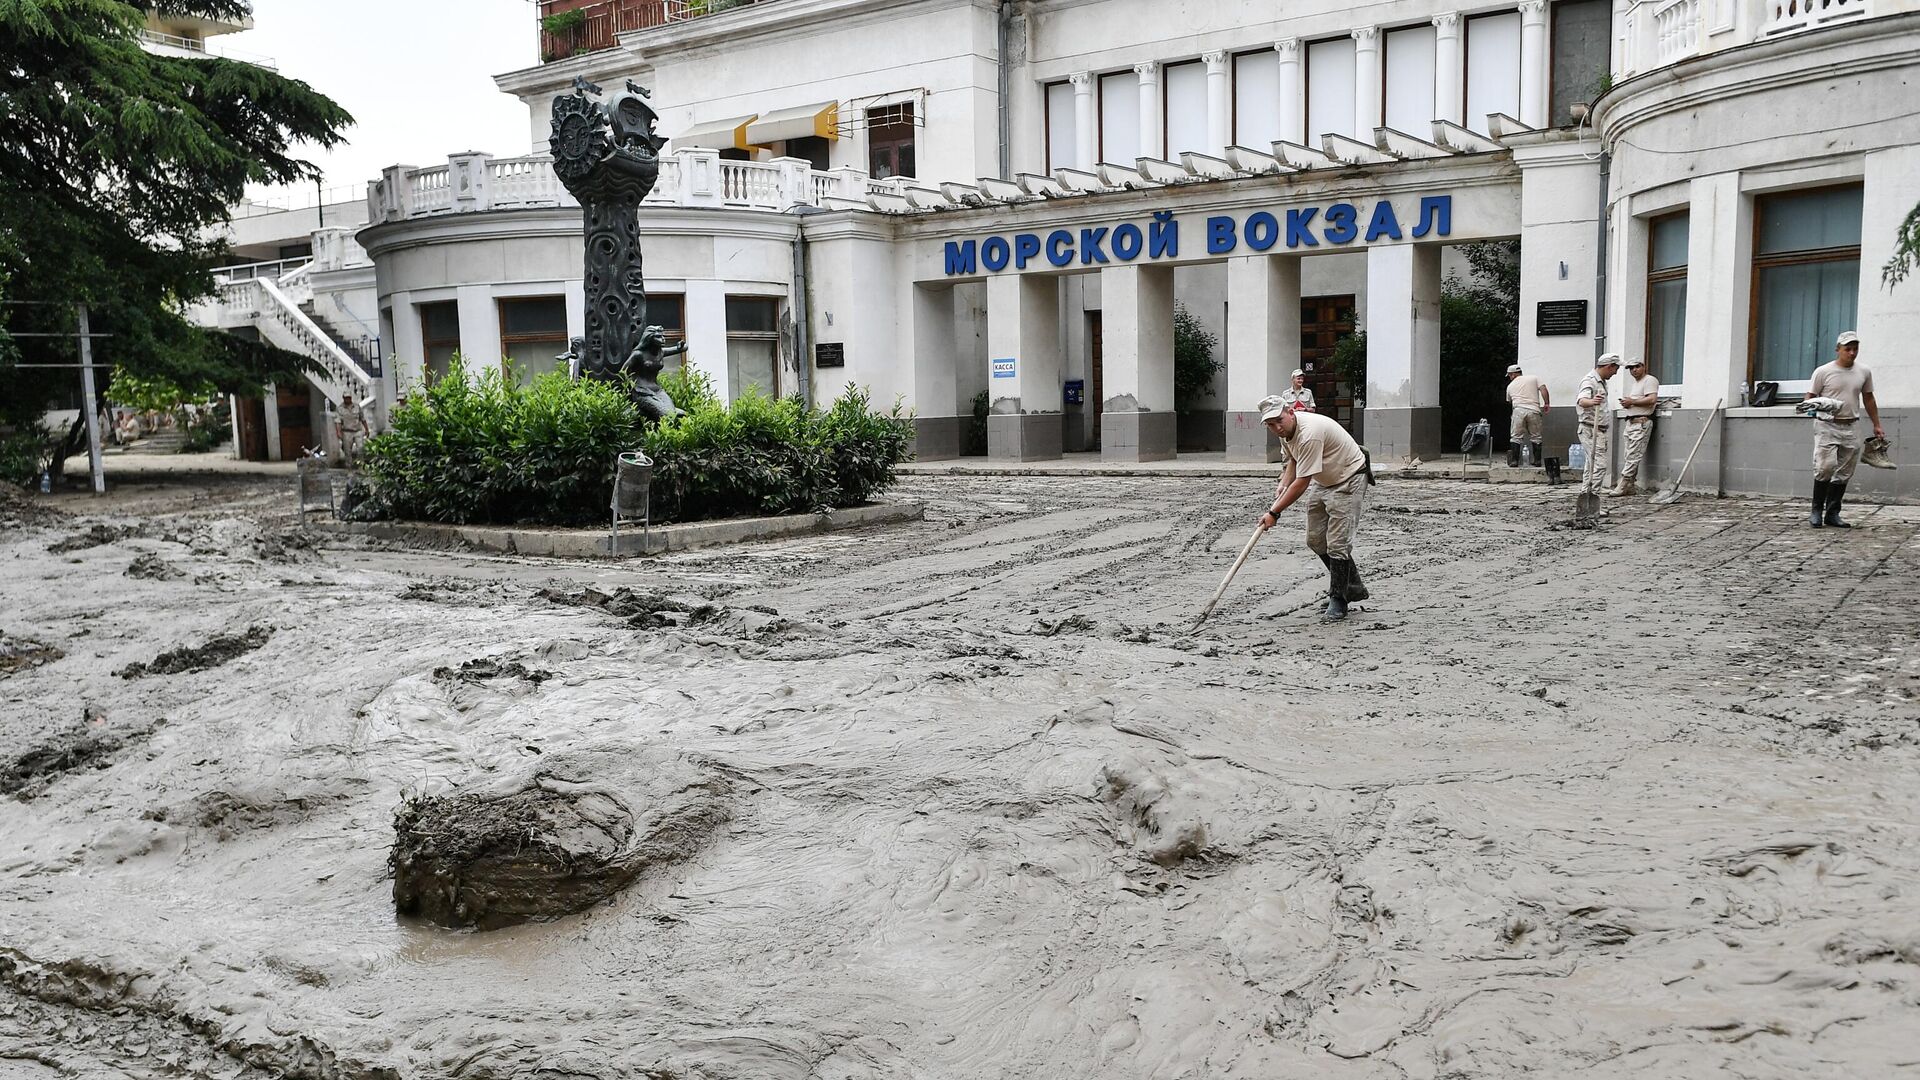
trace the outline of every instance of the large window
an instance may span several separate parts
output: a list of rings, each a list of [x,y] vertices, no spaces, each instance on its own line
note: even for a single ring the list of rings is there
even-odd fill
[[[650,293],[647,298],[647,324],[661,326],[668,344],[685,341],[685,311],[684,296],[680,294]],[[676,370],[683,366],[684,353],[676,353],[664,358],[662,371]]]
[[[1574,103],[1591,103],[1596,100],[1609,73],[1611,38],[1612,0],[1555,0],[1551,7],[1551,56],[1550,125],[1555,126],[1572,126],[1571,107]]]
[[[1098,156],[1101,161],[1132,165],[1143,152],[1140,145],[1139,78],[1133,71],[1100,76],[1099,82],[1100,102],[1100,141]]]
[[[1208,146],[1207,73],[1205,64],[1198,61],[1167,65],[1163,73],[1165,156],[1168,161],[1180,161],[1179,154],[1185,151],[1219,154],[1222,148]]]
[[[876,179],[892,177],[916,177],[915,146],[915,119],[913,102],[903,102],[867,110],[869,137],[869,174]]]
[[[1281,138],[1279,106],[1281,94],[1277,53],[1270,49],[1238,54],[1233,59],[1234,117],[1234,143],[1262,151],[1269,150],[1272,142]]]
[[[1312,43],[1307,46],[1306,143],[1318,148],[1323,134],[1332,133],[1354,136],[1356,73],[1355,42],[1350,36]]]
[[[1652,220],[1649,225],[1646,356],[1651,374],[1665,384],[1678,385],[1684,382],[1684,376],[1689,214],[1684,211]]]
[[[1854,328],[1857,320],[1862,204],[1862,187],[1849,186],[1762,196],[1756,201],[1753,285],[1753,340],[1750,369],[1751,380],[1793,382],[1809,380],[1813,369],[1831,358],[1832,343],[1840,332]]]
[[[808,160],[811,168],[820,171],[825,171],[830,168],[830,144],[826,138],[819,136],[806,136],[787,140],[784,149],[784,156]]]
[[[1058,82],[1046,86],[1047,160],[1047,170],[1050,175],[1056,169],[1077,167],[1076,108],[1074,89],[1070,82]]]
[[[546,371],[565,370],[556,358],[566,352],[567,330],[565,299],[559,296],[504,298],[497,301],[501,339],[500,351],[505,371],[525,384]]]
[[[1436,29],[1432,24],[1390,31],[1384,35],[1384,110],[1386,126],[1422,139],[1430,138],[1436,111]]]
[[[729,384],[732,396],[738,397],[751,385],[770,397],[778,395],[777,370],[779,300],[772,298],[728,297],[725,302],[728,343]]]
[[[423,346],[423,375],[429,383],[446,375],[450,368],[451,359],[460,349],[459,323],[457,303],[453,301],[418,304]]]
[[[1520,111],[1519,59],[1520,55],[1521,17],[1517,12],[1469,17],[1465,22],[1466,89],[1465,100],[1465,127],[1483,134],[1487,133],[1486,117],[1495,112],[1517,117]]]

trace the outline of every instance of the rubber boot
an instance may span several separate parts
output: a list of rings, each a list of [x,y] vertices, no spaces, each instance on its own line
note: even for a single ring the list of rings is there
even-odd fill
[[[1507,466],[1510,468],[1518,468],[1520,461],[1520,443],[1510,443],[1507,453]]]
[[[1824,514],[1824,523],[1826,527],[1837,528],[1852,528],[1850,524],[1842,521],[1839,516],[1847,483],[1842,481],[1830,481],[1827,486]]]
[[[1809,518],[1809,525],[1816,528],[1823,527],[1828,497],[1829,481],[1815,479],[1812,497],[1811,510]]]
[[[1367,589],[1355,564],[1347,557],[1348,576],[1344,597],[1348,602],[1362,601],[1370,598],[1370,593]],[[1333,558],[1326,553],[1319,553],[1318,556],[1331,575],[1333,571]]]
[[[1534,441],[1531,445],[1531,451],[1532,459],[1535,468],[1544,468],[1545,459],[1543,455],[1543,443]]]
[[[1330,573],[1329,604],[1323,616],[1324,621],[1336,621],[1344,619],[1347,615],[1347,607],[1346,590],[1348,586],[1352,562],[1344,558],[1328,557],[1328,565]]]

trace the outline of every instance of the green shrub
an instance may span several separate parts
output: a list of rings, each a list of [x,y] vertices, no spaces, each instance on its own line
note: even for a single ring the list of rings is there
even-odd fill
[[[966,446],[963,453],[970,456],[985,456],[989,451],[988,435],[989,427],[988,419],[990,407],[988,392],[983,390],[974,396],[971,403],[971,415],[968,424]]]
[[[0,435],[0,480],[28,488],[35,486],[45,465],[49,439],[45,433],[28,425],[16,431]]]
[[[866,502],[894,482],[895,467],[909,455],[911,424],[898,408],[884,414],[874,411],[865,392],[851,388],[824,411],[808,408],[797,398],[771,399],[751,389],[729,405],[721,402],[705,375],[688,369],[665,373],[660,381],[683,415],[657,425],[646,426],[629,397],[618,387],[591,380],[570,381],[563,373],[544,374],[525,387],[493,368],[469,379],[457,357],[449,373],[390,412],[390,431],[369,440],[363,468],[367,489],[353,516],[360,518],[395,517],[450,522],[582,524],[606,520],[617,452],[638,447],[654,460],[653,518],[660,522],[809,511]]]

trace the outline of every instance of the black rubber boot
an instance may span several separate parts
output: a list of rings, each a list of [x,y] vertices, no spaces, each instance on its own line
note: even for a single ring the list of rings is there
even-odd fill
[[[1827,486],[1824,514],[1824,523],[1826,527],[1837,528],[1852,528],[1850,524],[1842,521],[1839,516],[1845,491],[1847,486],[1846,482],[1832,481]]]
[[[1545,459],[1543,455],[1543,444],[1539,442],[1532,442],[1532,457],[1534,468],[1545,468]]]
[[[1322,618],[1327,621],[1336,621],[1344,619],[1347,615],[1347,606],[1346,591],[1348,587],[1352,565],[1348,559],[1328,556],[1328,565],[1330,573],[1329,604]]]
[[[1510,443],[1507,453],[1507,465],[1510,469],[1519,467],[1520,459],[1520,443]]]
[[[1823,526],[1827,503],[1828,491],[1831,482],[1815,479],[1812,497],[1811,510],[1809,518],[1809,526],[1817,528]]]
[[[1370,593],[1365,586],[1357,567],[1350,558],[1344,560],[1348,569],[1347,582],[1343,598],[1349,602],[1363,601],[1370,598]],[[1323,553],[1318,553],[1318,557],[1327,568],[1331,577],[1333,571],[1333,557]]]

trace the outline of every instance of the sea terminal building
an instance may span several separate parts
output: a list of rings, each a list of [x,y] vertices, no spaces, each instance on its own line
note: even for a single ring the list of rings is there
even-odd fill
[[[1598,351],[1648,356],[1670,402],[1654,434],[1653,478],[1677,467],[1710,413],[1721,413],[1694,474],[1729,491],[1804,491],[1810,438],[1790,405],[1841,329],[1859,329],[1893,441],[1920,436],[1920,363],[1896,344],[1920,336],[1920,282],[1888,290],[1880,278],[1901,221],[1920,199],[1920,4],[1866,0],[1564,0],[1482,8],[1406,0],[1365,9],[1365,26],[1350,6],[1224,2],[1168,12],[1150,0],[763,0],[752,4],[546,0],[538,28],[544,63],[496,79],[527,103],[534,149],[543,150],[550,102],[576,79],[650,86],[670,144],[642,222],[651,313],[729,395],[751,387],[824,399],[851,381],[914,409],[923,459],[958,455],[976,396],[989,399],[988,454],[1027,460],[1087,449],[1133,461],[1198,449],[1266,461],[1272,450],[1246,410],[1305,367],[1325,405],[1385,459],[1438,456],[1455,438],[1439,414],[1440,287],[1467,242],[1520,241],[1520,357],[1565,406]],[[517,159],[470,153],[384,171],[356,217],[312,248],[342,290],[292,304],[359,312],[383,362],[340,373],[384,402],[461,352],[470,364],[546,365],[582,327],[580,216],[540,153]],[[1225,366],[1209,401],[1173,411],[1170,314],[1176,299],[1217,335]],[[1366,385],[1343,385],[1326,362],[1332,339],[1358,325],[1368,333]],[[223,324],[285,325],[259,286],[240,286]],[[1913,498],[1917,473],[1861,471],[1857,491]],[[1783,405],[1747,407],[1744,388],[1778,382]],[[1571,408],[1550,413],[1549,444],[1572,440]]]

